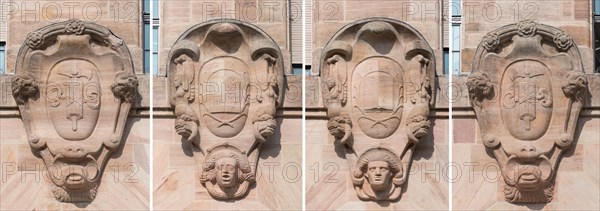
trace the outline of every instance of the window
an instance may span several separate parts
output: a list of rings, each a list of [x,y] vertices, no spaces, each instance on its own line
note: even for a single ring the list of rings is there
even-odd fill
[[[158,6],[158,0],[144,0],[143,3],[143,49],[144,53],[143,55],[144,59],[143,66],[145,73],[150,73],[150,70],[153,70],[153,74],[158,74],[158,42],[159,28],[158,21],[159,23]],[[151,3],[153,7],[152,13],[150,13],[150,7]],[[152,40],[151,37],[151,32],[152,34]]]
[[[144,55],[143,53],[144,60],[143,64],[144,68],[144,73],[149,73],[150,69],[150,23],[145,21],[144,19],[143,32],[143,45]]]
[[[6,72],[5,69],[6,68],[5,61],[5,44],[4,42],[0,42],[0,74],[4,74]]]
[[[445,73],[454,74],[461,74],[461,53],[460,55],[461,47],[461,29],[462,9],[461,11],[462,4],[462,0],[450,0],[450,13],[451,17],[450,18],[449,41],[450,43],[448,51],[444,50],[444,60],[450,61],[448,67],[444,66]]]
[[[596,73],[600,73],[600,0],[595,0],[594,3],[594,12],[593,10],[594,16],[593,18],[594,22],[593,29],[594,33],[593,38],[594,36],[594,47],[595,67],[595,71]]]
[[[302,64],[292,64],[292,74],[297,75],[299,75],[303,73],[303,68]]]
[[[461,43],[461,32],[460,23],[453,23],[451,28],[452,32],[451,50],[452,58],[452,73],[455,74],[460,74],[461,72],[461,57],[460,53]]]
[[[450,3],[450,8],[451,14],[453,17],[457,17],[461,16],[462,11],[461,8],[461,0],[452,0],[451,5]]]
[[[159,35],[158,25],[154,25],[152,30],[153,38],[152,56],[153,60],[152,64],[154,72],[152,73],[154,74],[158,74],[158,58],[159,60],[158,53],[158,33]]]
[[[446,75],[449,73],[449,48],[444,48],[443,53],[443,74]]]

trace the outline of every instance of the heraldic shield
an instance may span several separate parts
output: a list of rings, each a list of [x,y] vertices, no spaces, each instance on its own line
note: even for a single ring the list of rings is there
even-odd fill
[[[171,49],[168,57],[167,72],[170,84],[170,101],[175,110],[175,129],[185,142],[190,144],[198,167],[200,181],[212,197],[218,200],[234,200],[242,198],[249,192],[251,185],[255,183],[258,155],[263,143],[267,142],[277,129],[275,118],[276,109],[282,104],[284,66],[282,54],[277,44],[264,32],[251,24],[235,20],[226,19],[206,22],[192,27],[182,34]]]
[[[518,23],[505,26],[490,32],[483,38],[474,57],[473,68],[467,82],[470,100],[476,114],[484,146],[492,152],[500,167],[505,184],[504,192],[506,201],[516,203],[537,203],[550,202],[553,196],[554,182],[560,158],[565,150],[569,149],[572,144],[578,117],[583,105],[587,91],[588,82],[583,70],[582,60],[578,49],[572,38],[562,30],[529,19]]]
[[[17,57],[16,74],[12,81],[12,93],[18,106],[27,134],[28,141],[33,151],[43,159],[53,185],[52,190],[56,199],[63,202],[91,202],[95,197],[103,170],[110,156],[121,144],[124,130],[130,108],[134,104],[138,83],[129,51],[124,42],[105,27],[92,23],[76,20],[69,20],[44,27],[29,34]]]
[[[400,199],[401,187],[406,180],[414,149],[419,142],[428,136],[430,129],[429,113],[433,106],[434,102],[435,58],[433,51],[425,39],[410,25],[396,20],[384,18],[370,18],[357,21],[347,25],[337,32],[325,47],[320,59],[320,69],[322,80],[323,101],[327,109],[328,129],[335,139],[337,147],[342,147],[351,172],[350,176],[359,199],[377,201],[391,201]]]

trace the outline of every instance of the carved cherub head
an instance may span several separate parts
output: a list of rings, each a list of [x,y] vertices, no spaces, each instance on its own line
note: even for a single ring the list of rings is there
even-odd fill
[[[472,100],[474,99],[479,101],[485,98],[490,95],[493,89],[493,86],[489,78],[486,73],[478,72],[477,72],[470,75],[466,83],[468,88],[469,94]]]
[[[570,71],[568,71],[566,76],[566,80],[562,82],[562,88],[563,92],[567,97],[571,98],[575,98],[580,97],[587,88],[588,82],[588,81],[584,74],[580,72]]]
[[[35,77],[32,73],[26,72],[27,73],[20,74],[16,76],[12,79],[12,93],[15,99],[18,104],[22,104],[26,103],[29,98],[34,98],[37,94],[39,89],[38,84]]]
[[[399,157],[387,149],[379,148],[371,149],[364,153],[359,159],[357,163],[357,168],[354,173],[354,185],[362,185],[365,179],[367,180],[372,190],[376,192],[389,190],[392,186],[392,182],[395,185],[400,185],[402,180],[402,166]]]
[[[116,98],[129,103],[133,103],[135,99],[135,95],[137,90],[138,85],[138,80],[136,76],[132,74],[123,72],[122,73],[118,73],[113,84],[111,85],[111,89]]]

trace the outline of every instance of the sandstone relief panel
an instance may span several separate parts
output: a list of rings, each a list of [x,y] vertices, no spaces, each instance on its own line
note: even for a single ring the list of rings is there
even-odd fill
[[[176,41],[169,54],[167,67],[170,84],[170,100],[175,109],[175,129],[185,143],[190,144],[198,167],[198,179],[212,197],[218,200],[232,200],[244,198],[255,182],[258,157],[262,145],[269,140],[276,130],[275,112],[282,102],[284,66],[282,54],[278,46],[265,32],[250,24],[234,20],[218,20],[202,23],[189,29]]]
[[[549,202],[553,199],[554,183],[561,155],[572,146],[577,121],[588,91],[588,82],[583,70],[582,60],[577,46],[569,35],[559,29],[538,23],[533,20],[527,20],[505,26],[488,33],[481,42],[474,57],[473,69],[467,83],[471,103],[475,111],[481,134],[482,140],[488,151],[492,152],[500,167],[505,184],[504,191],[506,201],[516,203],[540,203]]]
[[[352,173],[351,178],[357,195],[361,200],[382,201],[392,201],[400,199],[401,187],[405,182],[415,147],[430,131],[429,113],[434,104],[433,88],[435,77],[435,57],[431,48],[425,39],[413,27],[400,21],[384,18],[370,18],[357,21],[346,26],[336,33],[323,50],[320,69],[323,82],[324,103],[327,109],[328,129],[335,138],[335,146],[341,148]]]
[[[130,108],[135,102],[138,84],[129,51],[124,42],[105,27],[92,23],[75,20],[71,20],[47,26],[30,33],[19,51],[16,64],[16,75],[12,81],[12,93],[17,104],[27,133],[27,140],[35,154],[43,159],[53,185],[52,192],[57,200],[63,202],[90,202],[95,198],[103,170],[111,154],[120,147],[125,126]]]

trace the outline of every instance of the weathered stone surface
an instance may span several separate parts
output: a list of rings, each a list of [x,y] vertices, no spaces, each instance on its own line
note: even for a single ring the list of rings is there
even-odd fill
[[[579,115],[588,92],[588,80],[584,73],[581,57],[572,38],[562,30],[547,25],[539,24],[533,20],[526,20],[515,24],[508,25],[488,33],[483,39],[475,55],[473,70],[467,81],[470,100],[477,116],[483,144],[492,151],[501,169],[506,184],[504,193],[507,201],[517,203],[535,203],[551,201],[554,194],[554,179],[558,172],[558,161],[565,150],[569,149],[573,142]]]
[[[277,44],[260,29],[248,23],[234,20],[217,20],[203,23],[189,29],[177,40],[170,53],[167,66],[170,85],[170,100],[175,109],[175,130],[188,143],[197,160],[197,165],[201,173],[199,180],[213,198],[220,200],[241,199],[248,193],[250,186],[256,182],[256,164],[262,146],[266,144],[276,130],[275,112],[283,101],[283,77],[284,73],[283,56]]]
[[[65,202],[89,202],[95,199],[103,169],[112,153],[120,147],[130,108],[136,100],[138,81],[134,73],[132,61],[127,47],[123,41],[103,26],[78,20],[69,20],[44,27],[29,34],[17,57],[16,76],[12,78],[12,93],[19,110],[27,135],[26,139],[34,152],[43,159],[53,184],[52,192],[57,200]]]
[[[322,88],[323,98],[329,120],[327,126],[330,132],[336,139],[335,145],[344,153],[351,172],[351,180],[357,195],[361,200],[394,201],[399,199],[401,192],[401,185],[405,183],[415,147],[428,136],[431,125],[429,119],[430,106],[435,105],[433,89],[435,77],[435,58],[432,50],[425,39],[412,27],[402,22],[384,18],[370,18],[357,21],[344,27],[333,37],[325,47],[321,59]]]

